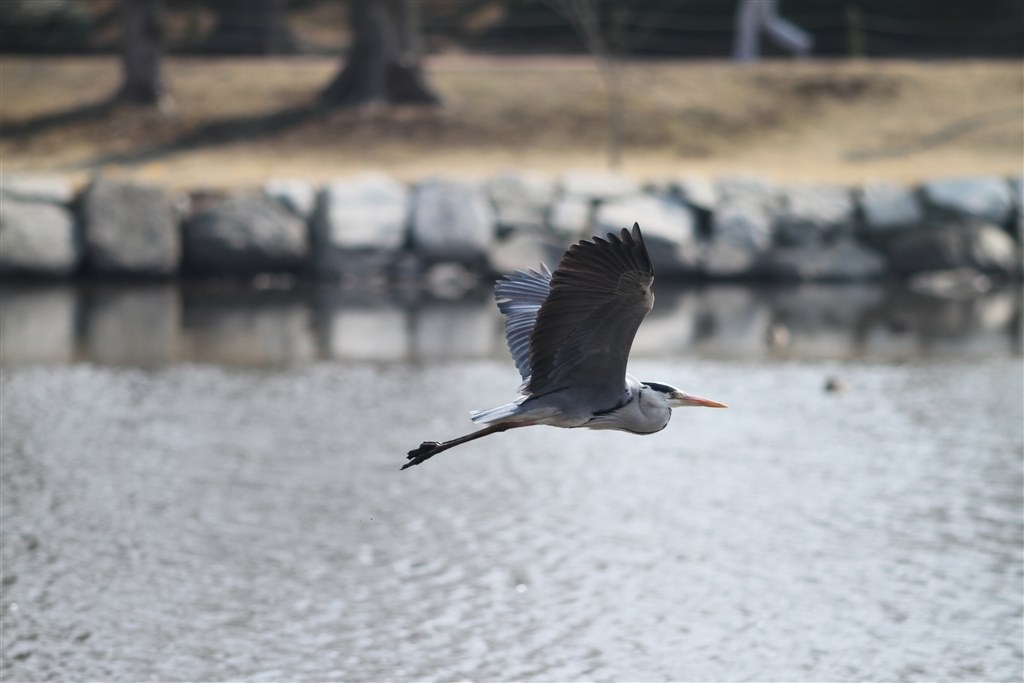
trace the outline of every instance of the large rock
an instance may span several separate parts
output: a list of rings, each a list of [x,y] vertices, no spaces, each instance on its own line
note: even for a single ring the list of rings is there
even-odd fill
[[[905,274],[928,270],[943,270],[956,268],[973,267],[980,271],[1007,274],[1019,273],[1020,263],[1020,252],[1014,241],[1003,229],[988,223],[977,221],[967,224],[948,224],[911,232],[893,241],[886,250],[890,266],[899,273]]]
[[[777,279],[796,281],[861,281],[878,279],[886,272],[886,261],[880,253],[849,238],[844,238],[827,244],[797,246],[793,247],[776,247],[766,257],[763,264],[766,273]]]
[[[307,229],[305,223],[276,203],[261,196],[240,196],[231,197],[200,212],[184,225],[184,265],[189,271],[210,274],[250,274],[269,271],[293,271],[304,265],[308,251]]]
[[[1014,201],[1015,221],[1014,229],[1016,232],[1016,237],[1019,244],[1024,245],[1024,176],[1017,176],[1009,180],[1012,196]]]
[[[570,171],[563,174],[561,181],[562,194],[594,201],[605,201],[639,193],[641,188],[635,181],[619,174],[587,171]]]
[[[864,185],[860,194],[865,234],[870,238],[885,238],[900,231],[920,227],[925,221],[924,210],[918,198],[910,188],[889,182],[872,182]]]
[[[723,240],[738,245],[747,246],[760,252],[767,249],[773,242],[773,228],[780,211],[780,197],[775,187],[768,183],[757,179],[733,178],[721,180],[718,184],[718,198],[711,232],[715,241]]]
[[[712,279],[732,279],[749,277],[757,274],[760,270],[759,266],[764,256],[761,250],[755,249],[747,245],[739,244],[720,239],[714,239],[701,245],[699,260],[699,271],[704,275]]]
[[[20,201],[0,194],[0,275],[25,274],[52,276],[64,276],[73,272],[79,261],[79,250],[74,228],[73,218],[68,210],[56,204]]]
[[[701,270],[707,275],[714,278],[730,278],[752,275],[757,271],[759,262],[771,247],[772,218],[756,205],[719,206],[715,214],[711,238],[703,246],[700,258]]]
[[[264,184],[263,191],[266,196],[276,201],[300,218],[307,220],[311,218],[316,204],[317,192],[313,184],[300,179],[288,178],[270,178]]]
[[[168,197],[162,188],[104,179],[92,183],[84,194],[82,210],[84,239],[89,263],[93,270],[101,273],[147,275],[169,275],[177,270],[181,256],[181,239]]]
[[[570,195],[565,195],[558,198],[550,209],[548,220],[551,231],[562,238],[573,239],[588,236],[591,231],[591,220],[594,206],[590,200],[582,197]]]
[[[773,216],[777,215],[781,207],[782,197],[778,188],[768,180],[752,176],[729,176],[719,179],[715,184],[716,209],[723,205],[756,205]]]
[[[693,215],[696,233],[703,238],[711,234],[714,212],[718,202],[718,191],[715,183],[707,178],[685,175],[669,181],[665,184],[665,191],[658,193],[679,200],[690,209]]]
[[[490,204],[479,186],[471,183],[443,180],[430,180],[418,186],[415,193],[412,228],[413,244],[418,254],[428,261],[452,261],[476,265],[485,263],[489,251],[495,240],[494,216]]]
[[[511,234],[506,238],[497,242],[491,251],[491,264],[497,273],[511,273],[517,270],[524,270],[529,268],[538,269],[541,263],[546,263],[552,270],[558,260],[559,253],[567,246],[563,243],[559,243],[556,238],[544,236],[529,232],[524,231]]]
[[[684,176],[670,182],[668,188],[670,193],[680,199],[696,211],[711,214],[717,205],[718,192],[715,184],[706,178],[690,176]]]
[[[543,230],[545,228],[547,212],[554,199],[556,188],[555,183],[548,178],[534,174],[511,171],[507,171],[490,178],[486,183],[485,188],[495,210],[497,225],[502,228],[511,229]]]
[[[360,275],[368,271],[384,269],[393,263],[406,243],[410,201],[407,187],[382,174],[367,174],[330,183],[320,192],[311,225],[314,270],[319,274],[334,275],[347,273]]]
[[[65,205],[72,201],[74,192],[71,183],[65,178],[58,176],[30,174],[5,174],[0,176],[0,195],[4,195],[10,198],[31,202],[40,202]]]
[[[922,184],[922,195],[929,210],[935,218],[967,220],[977,219],[1000,225],[1006,224],[1012,210],[1012,198],[1010,189],[1004,179],[997,177],[979,176],[970,177],[933,180]]]
[[[782,207],[776,223],[775,240],[778,244],[798,246],[814,246],[842,235],[851,235],[853,230],[855,208],[851,192],[847,188],[830,185],[804,185],[788,187],[784,192]]]
[[[772,185],[759,180],[738,178],[721,180],[718,184],[718,198],[713,221],[710,240],[703,245],[700,260],[701,270],[711,278],[732,278],[749,276],[756,273],[764,256],[771,247],[773,225],[779,210],[778,194]]]
[[[679,275],[696,271],[698,257],[694,216],[689,208],[672,199],[663,199],[647,195],[629,196],[601,204],[596,211],[594,233],[602,235],[609,232],[617,232],[623,228],[631,228],[635,221],[640,224],[656,272],[662,275]]]

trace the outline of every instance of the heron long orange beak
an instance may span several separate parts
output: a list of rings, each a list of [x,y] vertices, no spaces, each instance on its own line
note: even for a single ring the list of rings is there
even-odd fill
[[[728,408],[726,404],[709,399],[685,393],[686,392],[679,392],[672,397],[678,402],[680,407],[689,407],[693,406],[698,407],[723,408]]]

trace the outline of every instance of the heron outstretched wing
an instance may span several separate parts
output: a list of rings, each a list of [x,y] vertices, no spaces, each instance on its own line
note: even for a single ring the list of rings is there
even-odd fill
[[[505,329],[507,343],[515,364],[524,382],[529,380],[532,372],[530,357],[530,340],[538,312],[550,293],[551,272],[546,265],[541,264],[541,272],[533,271],[518,271],[499,280],[495,286],[495,296],[499,310],[506,316]]]
[[[598,237],[573,245],[563,256],[550,281],[550,291],[537,313],[529,344],[529,365],[531,372],[526,393],[536,396],[571,387],[589,386],[621,391],[625,378],[627,360],[634,337],[642,321],[653,305],[653,268],[638,225],[634,224],[632,231],[624,229],[617,235],[611,232],[605,240]]]

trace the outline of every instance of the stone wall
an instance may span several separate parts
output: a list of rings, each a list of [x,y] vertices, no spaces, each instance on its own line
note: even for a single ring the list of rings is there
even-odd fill
[[[221,196],[198,192],[173,196],[162,188],[100,178],[76,193],[66,179],[11,175],[0,178],[0,276],[65,277],[99,275],[161,278],[176,275],[240,277],[276,273],[334,279],[423,279],[439,286],[460,287],[486,275],[555,262],[561,250],[574,241],[640,222],[660,278],[676,279],[798,281],[869,281],[889,277],[916,278],[922,286],[954,287],[975,281],[978,275],[1020,276],[1024,194],[1022,177],[981,176],[932,180],[915,187],[873,182],[854,188],[823,184],[783,186],[761,178],[725,177],[715,180],[681,177],[641,184],[614,174],[571,171],[556,179],[512,170],[478,183],[433,178],[408,186],[379,173],[339,179],[321,187],[296,179],[273,179],[259,191]]]

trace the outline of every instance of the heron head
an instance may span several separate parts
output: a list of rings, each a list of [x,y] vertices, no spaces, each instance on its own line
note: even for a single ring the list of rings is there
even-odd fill
[[[653,382],[643,382],[644,387],[663,395],[667,406],[672,408],[681,407],[700,407],[727,408],[726,404],[687,393],[669,385]]]

